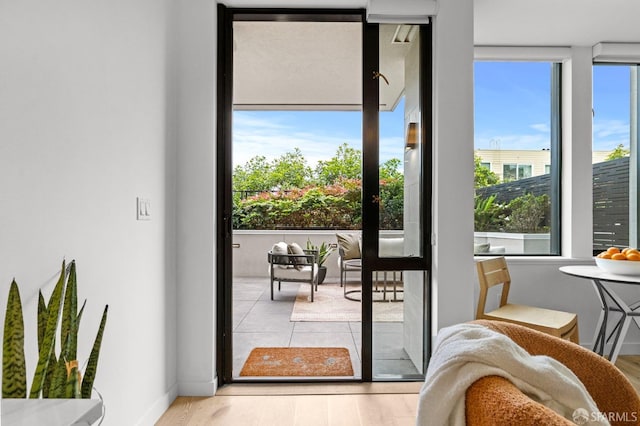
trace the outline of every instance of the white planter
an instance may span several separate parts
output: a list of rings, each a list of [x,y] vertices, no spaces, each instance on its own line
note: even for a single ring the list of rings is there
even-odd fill
[[[539,233],[534,234],[528,233],[489,232],[474,232],[474,239],[475,243],[489,243],[491,247],[504,247],[506,254],[524,254],[537,255],[550,253],[550,233]]]

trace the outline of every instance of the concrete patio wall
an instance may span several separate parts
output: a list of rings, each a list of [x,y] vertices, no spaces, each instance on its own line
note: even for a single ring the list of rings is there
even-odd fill
[[[289,243],[296,243],[305,248],[309,238],[314,245],[319,245],[323,242],[330,244],[337,244],[336,233],[351,233],[360,235],[361,231],[353,230],[324,230],[320,231],[310,230],[233,230],[233,277],[253,277],[268,276],[268,270],[267,253],[275,243],[282,241]],[[339,279],[339,267],[337,262],[338,256],[336,249],[329,257],[324,264],[327,268],[327,278]],[[381,238],[403,237],[403,231],[381,231]]]

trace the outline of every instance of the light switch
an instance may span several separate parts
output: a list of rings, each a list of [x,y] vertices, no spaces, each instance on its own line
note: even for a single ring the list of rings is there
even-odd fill
[[[137,197],[137,220],[151,220],[150,200],[145,198]]]

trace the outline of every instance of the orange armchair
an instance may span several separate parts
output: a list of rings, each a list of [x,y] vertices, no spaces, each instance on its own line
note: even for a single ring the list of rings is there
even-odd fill
[[[602,414],[594,413],[585,413],[591,416],[606,416],[612,425],[640,425],[640,400],[636,391],[623,374],[609,361],[594,353],[573,343],[520,325],[496,321],[479,320],[473,322],[505,335],[532,355],[545,355],[555,359],[570,369],[583,383]],[[504,426],[518,425],[523,426],[544,425],[570,425],[581,424],[578,418],[575,424],[548,408],[532,400],[505,378],[496,376],[486,376],[474,382],[466,391],[465,408],[466,424],[472,426]]]

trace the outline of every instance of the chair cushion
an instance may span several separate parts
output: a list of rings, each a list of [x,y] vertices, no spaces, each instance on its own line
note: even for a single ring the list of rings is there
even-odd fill
[[[288,263],[289,259],[285,256],[277,256],[278,255],[288,255],[288,247],[287,243],[283,242],[278,243],[274,244],[271,251],[273,255],[277,255],[274,257],[274,262],[279,263]],[[282,269],[286,269],[288,265],[277,264],[276,267]]]
[[[336,234],[339,247],[341,248],[344,254],[343,260],[353,259],[357,259],[361,258],[361,253],[360,248],[359,239],[358,235],[353,234],[341,233]]]
[[[283,269],[274,270],[274,280],[280,280],[284,281],[291,280],[298,280],[302,281],[305,280],[309,281],[311,278],[311,265],[305,265],[298,269],[292,266],[287,267]],[[317,263],[314,269],[314,273],[313,277],[314,281],[317,275],[318,269]]]
[[[304,250],[296,243],[292,243],[288,245],[288,254],[297,255],[305,255]],[[290,258],[291,264],[294,264],[297,269],[301,269],[303,265],[305,265],[309,263],[306,258],[299,258],[294,257]]]
[[[350,259],[343,262],[343,265],[345,269],[361,269],[362,265],[362,260],[360,259]]]
[[[404,253],[404,238],[379,238],[379,257],[402,257]]]

